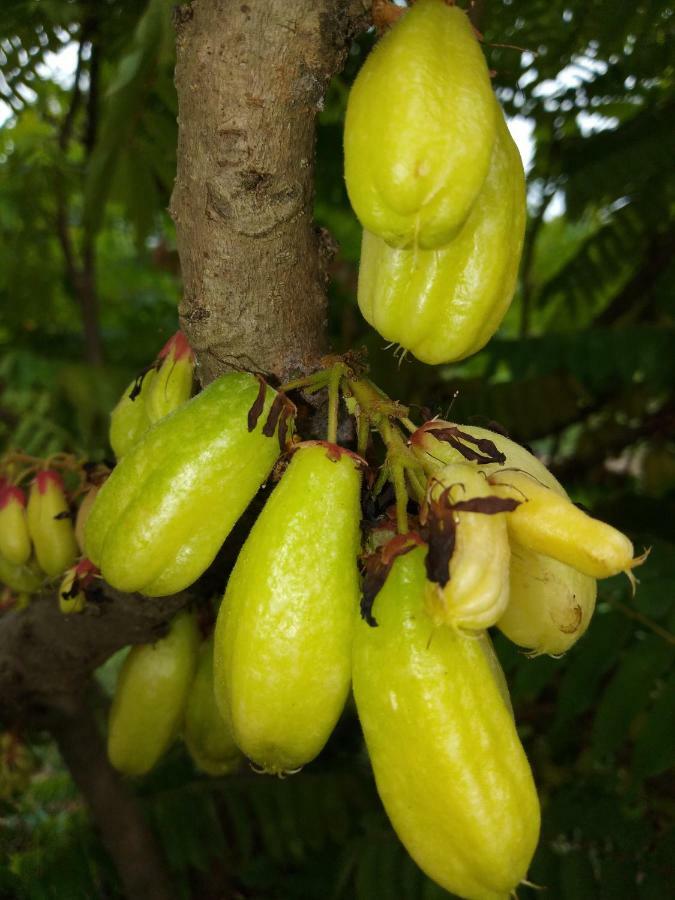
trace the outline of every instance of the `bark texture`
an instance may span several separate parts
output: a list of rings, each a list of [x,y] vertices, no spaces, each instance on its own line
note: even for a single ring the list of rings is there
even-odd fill
[[[177,56],[176,79],[179,101],[178,171],[170,209],[176,225],[185,294],[180,309],[181,324],[196,352],[202,383],[207,383],[231,367],[283,376],[310,369],[325,351],[325,268],[330,251],[312,223],[315,123],[330,77],[340,68],[352,37],[365,23],[368,0],[195,0],[177,13]]]
[[[42,595],[32,600],[27,609],[3,614],[0,625],[0,718],[9,721],[19,721],[30,727],[50,727],[62,717],[72,717],[79,709],[92,672],[116,651],[130,644],[149,643],[164,635],[172,616],[189,601],[191,596],[188,592],[161,598],[147,598],[136,595],[125,595],[106,587],[80,614],[62,615],[55,595]]]

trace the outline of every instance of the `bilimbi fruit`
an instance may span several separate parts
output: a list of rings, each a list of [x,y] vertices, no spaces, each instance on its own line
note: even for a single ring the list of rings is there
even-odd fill
[[[38,472],[30,490],[27,508],[27,518],[28,528],[39,566],[49,576],[58,576],[72,565],[77,555],[78,550],[68,504],[60,475],[53,470],[45,469]]]
[[[380,798],[399,838],[420,868],[443,888],[468,900],[507,900],[525,877],[538,840],[540,818],[539,805],[530,767],[517,734],[509,703],[505,701],[503,679],[495,678],[496,659],[484,645],[488,637],[474,638],[432,621],[425,610],[425,549],[416,548],[396,560],[372,607],[379,626],[358,622],[353,649],[353,690]]]
[[[92,508],[97,496],[100,486],[98,485],[92,485],[88,489],[81,502],[76,515],[75,524],[75,536],[80,551],[84,552],[85,526]]]
[[[109,435],[109,441],[118,462],[149,428],[151,423],[146,409],[145,398],[157,374],[153,368],[128,385],[117,404],[111,413]]]
[[[24,491],[19,487],[10,484],[6,484],[0,488],[0,555],[13,565],[20,566],[28,562],[32,552],[32,548],[25,511],[26,499]]]
[[[191,395],[194,369],[194,355],[184,334],[179,331],[169,339],[160,352],[153,366],[129,384],[111,414],[109,440],[116,457],[119,461],[142,436],[152,424],[164,417],[187,401]]]
[[[364,317],[387,340],[400,344],[425,363],[434,364],[463,359],[481,349],[495,332],[508,308],[514,293],[525,228],[525,180],[519,153],[500,114],[490,167],[482,189],[465,223],[451,242],[429,251],[416,247],[400,249],[389,246],[384,239],[366,230],[363,236],[358,286],[358,303]]]
[[[586,632],[594,610],[597,591],[597,580],[551,557],[530,550],[511,540],[510,602],[496,624],[511,641],[536,655],[543,654],[558,656],[566,652]]]
[[[62,613],[69,614],[82,612],[86,605],[86,589],[91,583],[94,576],[98,571],[91,561],[85,558],[69,569],[64,578],[59,589],[59,608]]]
[[[121,668],[109,717],[108,738],[108,754],[111,764],[122,773],[133,775],[144,775],[156,764],[178,734],[184,717],[185,706],[196,668],[199,639],[199,633],[193,614],[184,612],[178,614],[171,623],[169,633],[153,644],[139,645],[131,648]]]
[[[481,631],[495,624],[505,610],[509,599],[509,575],[510,553],[505,513],[494,501],[488,483],[476,467],[468,463],[452,463],[439,470],[432,479],[428,490],[424,519],[430,531],[430,548],[427,561],[426,607],[433,621],[469,631]]]
[[[506,437],[483,428],[434,420],[421,427],[411,438],[412,449],[428,465],[436,465],[439,469],[452,462],[472,465],[482,476],[492,497],[513,502],[513,508],[504,513],[512,551],[509,577],[509,602],[496,624],[512,641],[536,653],[560,655],[585,633],[594,609],[597,579],[631,571],[644,557],[634,558],[632,543],[621,532],[591,517],[573,504],[558,481],[536,457]]]
[[[188,400],[192,391],[194,364],[194,356],[186,337],[182,332],[178,331],[167,342],[158,355],[159,367],[144,396],[144,400],[149,421],[153,423],[164,417]]]
[[[216,699],[224,715],[231,718],[236,743],[249,758],[267,772],[295,770],[312,760],[322,749],[342,712],[350,684],[350,648],[359,599],[358,555],[360,508],[360,460],[338,446],[319,444],[300,446],[252,529],[231,574],[218,617],[214,650]]]
[[[229,715],[226,719],[216,704],[214,689],[213,658],[213,635],[200,646],[195,675],[187,699],[183,729],[183,738],[196,767],[210,775],[219,776],[235,770],[242,759],[241,753],[234,741]]]
[[[616,529],[592,517],[526,472],[505,470],[493,473],[489,479],[492,492],[500,497],[516,499],[521,501],[507,519],[510,532],[515,540],[532,550],[552,557],[594,578],[605,578],[631,569],[639,561],[633,558],[633,548],[629,539]]]
[[[350,201],[363,227],[395,247],[438,248],[453,239],[467,218],[480,193],[488,173],[499,113],[484,56],[465,12],[440,0],[419,0],[377,44],[362,67],[349,95],[344,132],[345,176]]]
[[[98,493],[85,528],[85,554],[99,567],[106,582],[119,590],[157,596],[172,594],[190,585],[208,568],[229,532],[272,469],[281,449],[275,432],[263,433],[264,423],[277,392],[262,386],[254,376],[244,373],[230,373],[213,382],[205,390],[154,425],[125,455]],[[260,397],[262,414],[255,427],[249,429],[249,412]]]
[[[33,558],[23,565],[16,565],[10,562],[0,555],[0,583],[5,585],[17,592],[31,594],[39,590],[43,583],[45,576]]]

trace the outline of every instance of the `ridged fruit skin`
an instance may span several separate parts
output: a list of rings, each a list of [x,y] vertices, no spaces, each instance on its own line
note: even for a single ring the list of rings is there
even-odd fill
[[[209,637],[200,647],[195,675],[188,696],[183,727],[183,737],[189,752],[196,766],[208,774],[216,776],[223,775],[235,770],[241,760],[241,753],[235,743],[230,722],[224,718],[217,706],[214,693],[213,654],[213,637]]]
[[[525,547],[558,560],[593,578],[605,578],[630,569],[634,563],[632,543],[625,535],[613,527],[590,516],[572,503],[524,472],[504,470],[493,474],[489,479],[493,492],[499,496],[516,498],[522,501],[515,510],[507,514],[507,523],[511,537]]]
[[[39,590],[44,580],[44,574],[40,569],[34,558],[25,563],[21,567],[7,561],[4,557],[0,556],[0,584],[4,584],[14,591],[20,592],[33,593]]]
[[[189,399],[192,391],[194,364],[194,357],[186,337],[179,331],[169,339],[159,355],[160,364],[155,377],[146,392],[144,400],[148,418],[151,424],[167,415]]]
[[[505,513],[488,514],[479,512],[459,511],[453,514],[456,529],[454,550],[449,565],[449,578],[445,586],[427,581],[425,596],[427,610],[436,624],[444,624],[470,632],[478,632],[495,624],[505,610],[509,599],[509,573],[510,551]],[[488,483],[472,463],[450,463],[439,471],[431,482],[427,495],[430,504],[449,488],[449,500],[453,502],[489,497],[491,493]]]
[[[187,697],[195,672],[199,642],[199,632],[193,615],[184,612],[178,614],[171,623],[169,633],[154,644],[138,645],[131,648],[121,668],[109,717],[107,748],[110,761],[119,772],[131,775],[144,775],[154,766],[178,734],[183,718]]]
[[[61,515],[70,513],[60,476],[52,470],[43,470],[38,473],[30,489],[26,513],[29,533],[33,543],[38,564],[46,574],[53,577],[61,574],[73,564],[78,553],[72,520],[68,517],[56,518]]]
[[[424,548],[417,549],[397,559],[372,609],[379,625],[371,629],[364,621],[357,625],[353,653],[353,682],[354,694],[380,797],[399,838],[422,870],[442,887],[467,900],[506,900],[525,876],[538,840],[540,817],[539,804],[529,764],[481,642],[443,626],[435,628],[424,610]]]
[[[165,596],[189,586],[208,568],[229,532],[272,469],[280,451],[277,436],[266,437],[261,432],[275,392],[271,389],[266,390],[264,410],[253,432],[247,432],[247,415],[259,392],[259,381],[247,373],[230,373],[214,381],[205,390],[154,425],[126,455],[101,488],[85,526],[85,551],[111,586],[126,592],[138,591],[150,596]]]
[[[498,111],[485,59],[465,12],[440,0],[419,0],[379,42],[367,58],[352,87],[348,102],[344,132],[345,178],[351,203],[362,225],[394,246],[417,246],[427,249],[447,243],[465,221],[488,173]]]
[[[513,643],[532,651],[534,655],[545,654],[557,656],[566,652],[586,631],[595,607],[597,584],[594,579],[563,563],[528,549],[512,540],[511,547],[510,588],[509,604],[496,625]]]
[[[32,548],[26,516],[26,499],[22,488],[10,485],[0,488],[0,553],[6,560],[14,565],[20,566],[29,561],[32,552]]]
[[[231,574],[217,622],[214,653],[216,698],[220,708],[231,716],[236,743],[249,758],[268,772],[296,770],[316,757],[328,739],[343,708],[349,688],[351,640],[360,597],[357,557],[360,537],[360,470],[350,455],[342,452],[336,461],[330,458],[331,447],[313,446],[297,449],[289,466],[254,525]]]
[[[135,379],[128,385],[117,404],[111,412],[109,434],[109,441],[116,458],[119,462],[123,457],[148,429],[151,424],[146,407],[145,400],[157,375],[156,370],[151,369],[144,374],[139,392],[131,399],[136,383]]]
[[[525,180],[520,156],[499,111],[499,119],[490,168],[484,185],[468,218],[457,235],[450,243],[432,250],[392,248],[381,238],[366,230],[363,236],[358,287],[358,303],[364,317],[386,340],[398,343],[423,362],[430,364],[447,363],[465,358],[483,347],[498,328],[513,298],[522,248],[525,224]]]

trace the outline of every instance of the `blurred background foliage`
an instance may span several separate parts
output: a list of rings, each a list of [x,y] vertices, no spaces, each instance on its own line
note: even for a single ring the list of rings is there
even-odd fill
[[[395,356],[361,320],[355,301],[360,236],[342,182],[341,129],[348,87],[374,37],[366,34],[352,49],[345,71],[332,85],[318,122],[316,217],[340,242],[331,288],[330,337],[336,351],[366,345],[374,379],[394,396],[461,421],[499,422],[515,439],[535,447],[578,500],[652,550],[634,598],[621,578],[602,582],[597,614],[585,638],[564,659],[529,659],[499,637],[496,641],[544,804],[543,836],[530,876],[552,899],[627,898],[659,900],[673,893],[675,731],[675,352],[673,124],[673,12],[666,0],[477,0],[473,8],[498,93],[527,162],[529,223],[517,296],[500,332],[480,354],[458,365],[432,368]],[[0,86],[5,120],[0,135],[0,443],[39,454],[68,449],[95,459],[107,455],[107,414],[125,383],[150,360],[176,326],[180,279],[171,223],[166,212],[175,170],[176,100],[172,82],[173,34],[169,0],[5,0],[0,11]],[[304,773],[282,782],[243,773],[215,781],[196,774],[180,746],[137,788],[159,835],[182,897],[386,899],[448,897],[421,875],[394,837],[377,801],[354,714],[349,708],[324,755]],[[0,754],[0,896],[38,898],[119,897],[117,878],[53,745],[32,736],[30,745],[24,749],[22,773],[5,743]],[[112,661],[100,677],[109,689]]]

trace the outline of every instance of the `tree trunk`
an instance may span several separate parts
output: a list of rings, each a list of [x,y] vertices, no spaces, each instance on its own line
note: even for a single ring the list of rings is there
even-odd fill
[[[51,729],[64,760],[76,784],[89,807],[104,844],[115,863],[128,900],[170,900],[175,896],[156,841],[144,818],[138,802],[109,763],[105,747],[91,712],[84,704],[74,715],[62,718]]]
[[[184,282],[184,298],[180,308],[181,323],[196,353],[202,383],[207,383],[230,368],[272,373],[280,377],[310,369],[325,350],[325,274],[327,249],[313,223],[315,119],[331,76],[339,69],[353,34],[363,22],[366,0],[270,0],[246,3],[229,0],[195,0],[178,13],[176,84],[179,102],[178,175],[171,203]]]

